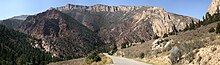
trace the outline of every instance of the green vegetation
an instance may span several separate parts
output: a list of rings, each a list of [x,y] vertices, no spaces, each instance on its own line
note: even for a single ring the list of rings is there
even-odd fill
[[[186,24],[186,28],[182,31],[192,30],[194,30],[199,27],[200,27],[200,22],[196,24],[195,25],[193,21],[191,24],[187,25]]]
[[[215,32],[215,29],[213,27],[208,30],[211,34],[211,32]]]
[[[212,15],[211,15],[207,12],[205,16],[204,18],[203,16],[203,21],[199,21],[198,23],[194,24],[192,19],[192,23],[186,26],[186,28],[182,31],[193,30],[197,28],[201,27],[201,25],[205,26],[212,23],[220,21],[220,13],[218,12]],[[213,29],[212,29],[208,32],[213,32]],[[217,27],[216,29],[218,29]],[[217,31],[216,33],[218,33]]]
[[[218,23],[216,29],[216,33],[220,33],[220,23]]]
[[[117,48],[116,44],[113,44],[113,49],[107,53],[110,55],[113,55],[116,51],[117,53]]]
[[[211,34],[211,32],[220,33],[220,23],[218,23],[216,29],[216,31],[213,27],[208,30]]]
[[[141,54],[140,52],[139,58],[144,58],[145,54],[142,52]]]
[[[7,20],[2,20],[0,23],[1,24],[7,27],[7,28],[14,29],[18,28],[21,24],[23,21],[24,20],[12,19],[5,19]]]
[[[141,40],[141,43],[144,43],[145,41],[146,40]]]
[[[176,35],[176,32],[171,32],[167,35]]]
[[[163,38],[168,37],[168,34],[166,32],[163,36]]]
[[[195,55],[197,51],[195,52],[192,50],[196,50],[205,46],[203,42],[200,41],[200,39],[196,40],[192,41],[194,42],[191,41],[190,43],[183,42],[185,43],[176,44],[173,46],[176,46],[176,50],[175,51],[175,47],[171,49],[171,53],[170,51],[171,55],[170,54],[171,58],[169,59],[174,60],[171,62],[176,63],[178,62],[178,59],[180,59],[179,54],[181,56],[185,55],[185,60],[189,60],[187,61],[192,62],[193,59],[194,61],[194,55]],[[178,53],[177,51],[178,48]]]
[[[11,29],[9,29],[4,26],[0,25],[0,32],[1,30],[0,35],[0,65],[44,65],[49,63],[50,62],[52,58],[50,54],[48,53],[46,53],[37,48],[33,48],[30,43],[38,42],[40,41],[36,39],[22,33],[15,31]]]
[[[92,52],[89,54],[88,55],[86,58],[86,63],[91,64],[91,63],[101,61],[101,57],[99,56],[97,52]]]
[[[127,47],[129,43],[127,42],[121,44],[121,49],[126,48]]]
[[[203,18],[203,20],[202,25],[206,25],[216,22],[220,21],[220,13],[218,12],[212,15],[212,17],[207,11],[205,18]]]
[[[157,39],[160,38],[156,33],[153,37],[153,39]]]

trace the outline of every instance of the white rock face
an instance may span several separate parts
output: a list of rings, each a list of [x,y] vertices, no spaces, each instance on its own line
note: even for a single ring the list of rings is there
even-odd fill
[[[23,15],[19,16],[15,16],[11,18],[13,19],[24,20],[26,20],[26,18],[30,15]]]
[[[75,10],[87,12],[85,11],[95,12],[99,12],[104,11],[107,12],[105,11],[109,12],[124,11],[130,11],[139,9],[140,8],[145,6],[110,6],[99,4],[92,6],[88,6],[76,5],[68,4],[65,6],[56,8],[56,9],[61,11],[70,10]]]
[[[44,41],[42,41],[42,46],[45,50],[45,51],[49,52],[50,50],[50,44],[48,42]]]
[[[215,13],[217,13],[217,9],[220,9],[220,0],[212,0],[212,1],[208,9],[208,13],[212,15]]]

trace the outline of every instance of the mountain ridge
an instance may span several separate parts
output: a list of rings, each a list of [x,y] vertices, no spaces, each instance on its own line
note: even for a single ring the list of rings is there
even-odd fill
[[[54,57],[60,57],[58,58],[68,59],[81,57],[85,56],[90,52],[93,50],[96,50],[103,45],[104,45],[97,35],[89,29],[81,24],[80,23],[69,16],[57,10],[53,9],[52,10],[48,10],[44,12],[37,14],[38,15],[29,16],[20,27],[19,30],[20,31],[33,36],[37,38],[42,39],[42,43],[43,49],[44,49],[48,52],[52,53]]]
[[[151,39],[155,36],[159,36],[162,37],[166,34],[168,34],[172,32],[177,32],[183,30],[188,26],[191,24],[195,24],[199,23],[199,20],[194,18],[181,15],[175,14],[168,12],[167,12],[162,8],[150,6],[114,6],[100,5],[100,4],[92,6],[84,6],[67,4],[66,6],[63,6],[55,8],[56,9],[71,16],[75,19],[80,22],[85,26],[92,30],[92,31],[96,31],[103,40],[107,43],[115,43],[109,41],[115,41],[120,44],[123,43],[127,42],[131,43],[138,42],[141,40],[146,40],[146,41]]]
[[[66,10],[77,10],[87,12],[101,12],[102,11],[111,12],[124,11],[124,12],[129,11],[136,10],[142,7],[151,7],[149,6],[123,6],[125,5],[119,6],[110,6],[101,4],[97,4],[92,6],[76,5],[71,4],[67,4],[67,5],[59,7],[54,8],[61,11]]]

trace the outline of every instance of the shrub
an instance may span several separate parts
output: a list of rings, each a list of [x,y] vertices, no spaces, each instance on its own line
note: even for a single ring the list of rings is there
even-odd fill
[[[190,29],[190,28],[187,24],[183,31],[186,31]]]
[[[145,54],[142,52],[141,54],[140,52],[139,58],[144,58]]]
[[[210,15],[207,11],[205,18],[202,19],[204,19],[202,23],[202,25],[206,25],[216,22],[220,21],[220,13],[216,13],[212,15]]]
[[[168,34],[166,32],[163,36],[163,38],[168,37]]]
[[[187,53],[185,59],[189,61],[190,62],[191,62],[196,58],[194,57],[196,53],[195,53],[191,51],[190,53],[189,51],[188,55]]]
[[[112,50],[108,52],[109,55],[113,55],[117,50],[117,48],[116,44],[112,45],[114,46]]]
[[[170,32],[169,35],[176,35],[176,32]]]
[[[213,27],[208,30],[211,34],[211,32],[215,32],[215,29]]]
[[[91,63],[101,61],[101,57],[99,56],[97,52],[92,52],[89,54],[88,55],[86,58],[86,63],[91,64]]]
[[[160,37],[155,34],[153,37],[153,39],[158,39]]]
[[[146,41],[142,39],[141,42],[142,43],[144,43]]]
[[[121,44],[121,49],[126,48],[129,43],[127,42]]]

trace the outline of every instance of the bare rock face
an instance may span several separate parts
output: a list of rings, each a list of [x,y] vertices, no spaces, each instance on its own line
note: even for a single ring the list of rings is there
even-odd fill
[[[30,15],[22,15],[18,16],[15,16],[10,19],[13,19],[24,20]]]
[[[53,56],[62,58],[66,59],[75,58],[81,57],[86,55],[93,50],[97,50],[97,48],[102,46],[103,44],[103,43],[97,35],[97,34],[92,31],[74,19],[68,15],[65,14],[57,10],[53,9],[49,10],[48,10],[45,12],[40,13],[36,15],[30,16],[25,20],[22,24],[19,29],[19,31],[26,33],[40,39],[42,39],[42,44],[40,44],[46,51],[52,53],[53,55]]]
[[[110,12],[125,11],[129,11],[136,10],[144,6],[128,6],[130,7],[126,6],[110,6],[99,4],[93,6],[89,6],[75,5],[67,4],[66,6],[55,8],[58,10],[62,11],[71,10],[75,10],[83,12],[89,12],[87,11],[92,12]]]
[[[216,11],[219,11],[220,7],[220,0],[212,0],[212,1],[208,9],[208,13],[212,15],[218,12]]]
[[[147,40],[145,41],[152,39],[154,35],[162,36],[171,32],[176,32],[184,29],[190,24],[194,24],[198,23],[199,20],[191,17],[179,15],[167,12],[162,8],[157,7],[145,6],[114,6],[100,5],[100,4],[92,6],[87,6],[73,5],[69,4],[67,5],[62,7],[54,8],[65,13],[71,16],[78,21],[93,31],[97,32],[102,39],[106,43],[112,43],[112,41],[116,41],[116,43],[121,44],[121,43],[130,42],[128,43],[138,42],[142,40]]]
[[[20,31],[33,36],[37,38],[42,39],[42,43],[35,46],[43,46],[44,50],[53,54],[53,56],[63,58],[76,58],[84,56],[88,53],[94,50],[100,49],[105,50],[109,50],[110,45],[115,43],[119,46],[125,43],[136,43],[144,40],[145,41],[151,40],[156,35],[161,37],[169,33],[173,32],[177,32],[184,29],[191,24],[196,24],[199,20],[191,17],[179,15],[167,12],[163,8],[148,6],[110,6],[98,4],[93,6],[89,6],[73,5],[69,4],[62,7],[55,8],[51,8],[44,12],[32,16],[28,16],[26,20],[22,24],[19,28],[19,32]]]

